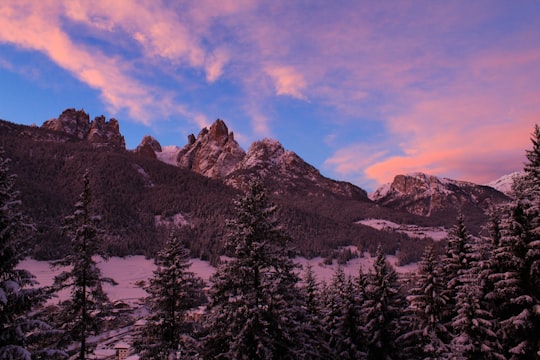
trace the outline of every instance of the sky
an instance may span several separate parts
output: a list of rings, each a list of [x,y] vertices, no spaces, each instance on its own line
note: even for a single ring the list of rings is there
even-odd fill
[[[57,117],[67,108],[84,109],[93,118],[101,115],[118,119],[129,150],[135,148],[146,133],[155,137],[163,145],[185,146],[188,135],[211,125],[217,118],[223,119],[245,151],[252,142],[266,137],[276,139],[328,177],[348,181],[370,191],[399,174],[419,172],[482,184],[522,168],[535,124],[540,122],[540,0],[433,1],[283,0],[263,1],[241,0],[87,0],[1,0],[0,5],[0,118],[22,124],[41,124],[46,120]]]

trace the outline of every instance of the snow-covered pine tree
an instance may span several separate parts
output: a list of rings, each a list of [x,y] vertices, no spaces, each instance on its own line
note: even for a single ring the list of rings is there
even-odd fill
[[[135,342],[135,347],[140,355],[140,359],[175,359],[182,358],[194,350],[185,348],[185,344],[182,344],[182,335],[192,336],[193,328],[193,321],[186,320],[185,316],[188,311],[202,304],[204,297],[203,291],[204,281],[189,270],[191,264],[188,250],[175,232],[171,231],[169,238],[164,248],[158,252],[155,262],[157,267],[145,290],[149,294],[145,302],[148,308],[149,315]]]
[[[376,254],[376,258],[373,265],[374,271],[368,278],[368,285],[366,289],[366,301],[364,306],[365,312],[365,333],[367,337],[367,359],[371,359],[375,360],[397,358],[398,346],[396,342],[402,332],[400,321],[405,304],[405,300],[402,294],[400,293],[401,285],[396,272],[392,265],[388,263],[382,251],[382,247],[379,244]]]
[[[365,356],[360,346],[362,342],[362,333],[359,309],[357,302],[356,286],[351,278],[347,279],[341,266],[338,266],[333,276],[330,284],[325,289],[326,293],[324,297],[326,299],[324,319],[325,326],[329,334],[329,345],[333,352],[335,358],[344,359],[358,359]]]
[[[528,272],[527,277],[532,294],[537,305],[540,300],[540,127],[536,124],[531,140],[533,146],[532,150],[526,150],[527,161],[524,168],[525,172],[525,180],[527,184],[526,189],[528,190],[522,196],[524,204],[524,209],[526,214],[530,220],[530,229],[532,237],[531,241],[527,245],[527,251],[525,261]],[[538,317],[540,314],[537,314],[537,321],[539,321]]]
[[[8,161],[0,149],[0,359],[30,360],[32,358],[46,358],[50,359],[63,358],[67,356],[64,352],[47,347],[42,339],[58,333],[51,326],[35,318],[32,312],[50,297],[44,288],[39,288],[34,276],[27,270],[17,268],[21,260],[28,255],[24,240],[28,233],[28,227],[24,223],[22,215],[18,209],[19,201],[14,187],[15,183],[15,175],[9,173]]]
[[[482,256],[482,239],[474,239],[470,236],[464,246],[464,262],[462,268],[458,270],[456,302],[457,312],[451,323],[454,336],[450,345],[453,359],[504,359],[501,346],[496,334],[496,321],[488,309],[484,300],[484,260]]]
[[[80,343],[79,360],[85,359],[88,348],[86,342],[87,336],[95,334],[99,331],[102,318],[108,314],[111,304],[102,287],[102,283],[116,284],[114,279],[103,277],[93,256],[99,255],[106,260],[106,253],[102,250],[99,236],[100,232],[97,226],[98,217],[91,215],[91,199],[89,175],[87,170],[83,176],[83,190],[76,203],[74,213],[65,218],[66,225],[64,229],[71,242],[71,252],[64,258],[54,262],[52,266],[71,266],[71,271],[64,271],[55,277],[54,285],[57,290],[71,288],[71,298],[61,303],[61,312],[58,317],[58,321],[67,336],[63,338],[65,342],[76,341]]]
[[[305,345],[303,357],[306,359],[326,359],[331,358],[333,354],[328,344],[329,335],[327,330],[323,321],[323,305],[321,301],[321,290],[310,262],[306,267],[303,280],[304,285],[301,287],[303,294],[305,311],[304,330],[305,334],[309,340]]]
[[[440,359],[449,354],[448,346],[446,342],[449,337],[448,330],[442,321],[444,309],[448,300],[443,294],[443,289],[447,286],[443,282],[438,256],[434,254],[432,245],[428,245],[419,264],[418,274],[414,286],[410,291],[410,295],[407,298],[409,304],[407,309],[409,330],[403,334],[400,340],[404,345],[404,352],[407,357],[412,358],[419,358],[429,360]]]
[[[540,201],[540,129],[536,124],[532,139],[533,149],[526,152],[528,161],[525,165],[525,175],[514,179],[513,189],[515,200],[503,208],[503,213],[501,217],[500,244],[494,249],[491,273],[489,279],[493,287],[492,291],[486,296],[492,304],[492,311],[499,321],[500,327],[499,334],[507,359],[530,359],[540,357]]]
[[[298,320],[304,318],[302,305],[301,292],[297,285],[299,280],[293,269],[297,267],[288,256],[288,238],[281,229],[275,217],[276,207],[269,202],[261,181],[251,180],[244,195],[234,201],[237,218],[229,222],[230,235],[227,242],[233,258],[219,266],[212,280],[211,298],[205,323],[206,333],[203,350],[205,358],[242,359],[301,359],[306,338]]]
[[[442,271],[443,278],[442,282],[447,285],[441,295],[447,299],[446,304],[443,310],[442,319],[444,325],[450,330],[452,320],[457,314],[457,310],[456,306],[458,287],[461,285],[458,273],[463,270],[468,268],[471,260],[467,257],[466,246],[471,241],[471,237],[466,227],[462,213],[458,214],[456,223],[448,234],[447,241],[446,251],[441,260],[443,266]]]

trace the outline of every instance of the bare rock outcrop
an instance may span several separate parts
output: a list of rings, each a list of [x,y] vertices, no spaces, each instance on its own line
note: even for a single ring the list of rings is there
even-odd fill
[[[83,110],[70,109],[66,109],[57,119],[52,119],[44,122],[42,128],[61,132],[75,137],[80,140],[85,140],[99,147],[108,147],[121,150],[125,149],[125,140],[120,132],[118,120],[112,118],[107,122],[104,116],[98,116],[92,121],[87,113]]]
[[[416,173],[407,175],[397,175],[391,184],[386,184],[373,193],[371,198],[379,204],[396,209],[404,210],[413,214],[424,216],[429,216],[440,214],[462,212],[474,208],[481,212],[486,211],[491,203],[496,203],[509,200],[504,194],[488,186],[480,185],[468,182],[449,179],[421,173]]]
[[[192,133],[188,138],[188,144],[183,147],[180,151],[177,158],[177,163],[179,167],[189,169],[208,177],[216,179],[221,179],[228,175],[234,168],[239,161],[245,156],[245,152],[235,140],[232,132],[229,133],[228,129],[223,120],[217,119],[209,129],[203,128],[195,139]]]
[[[162,152],[162,147],[158,140],[153,137],[149,135],[145,135],[142,140],[135,150],[136,153],[142,156],[153,158],[157,158],[156,152]]]

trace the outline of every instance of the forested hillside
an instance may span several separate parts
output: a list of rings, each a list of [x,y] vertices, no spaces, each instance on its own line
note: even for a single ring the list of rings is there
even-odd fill
[[[59,257],[67,251],[67,244],[62,232],[62,223],[81,189],[83,173],[88,169],[93,198],[93,211],[102,217],[102,227],[110,255],[144,254],[151,257],[164,245],[169,227],[174,224],[178,227],[179,234],[188,245],[192,255],[204,259],[213,259],[223,252],[223,226],[231,214],[231,201],[238,191],[216,180],[125,150],[96,145],[68,134],[36,127],[29,127],[1,121],[0,141],[13,173],[17,175],[17,185],[25,214],[35,223],[34,254],[37,258],[48,259]],[[359,201],[337,196],[295,196],[291,193],[273,196],[280,209],[278,214],[292,239],[294,252],[307,256],[331,256],[339,246],[354,245],[374,252],[380,242],[387,252],[394,252],[399,248],[416,253],[418,258],[425,240],[410,239],[405,235],[379,231],[353,223],[356,219],[381,216],[397,220],[427,222],[431,220],[379,207],[369,201]]]

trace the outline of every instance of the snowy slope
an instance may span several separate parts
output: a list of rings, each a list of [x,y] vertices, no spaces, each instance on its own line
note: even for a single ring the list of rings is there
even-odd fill
[[[130,303],[136,303],[147,295],[140,285],[147,282],[155,268],[153,261],[141,256],[130,256],[124,258],[114,257],[107,261],[100,259],[98,265],[104,276],[111,277],[119,283],[115,287],[105,283],[104,287],[112,301],[121,300]],[[48,262],[31,259],[26,259],[19,264],[18,268],[25,269],[32,273],[41,286],[47,286],[52,285],[55,276],[66,268],[58,268],[52,269]],[[310,262],[319,281],[329,281],[333,275],[338,266],[336,262],[329,266],[323,263],[324,259],[320,257],[309,259],[298,257],[293,260],[303,267]],[[361,266],[364,273],[369,272],[374,259],[366,253],[364,257],[350,260],[343,268],[346,275],[356,276]],[[190,269],[203,279],[208,282],[215,269],[208,262],[192,258],[192,265]],[[397,273],[405,273],[416,271],[417,264],[411,264],[396,268]],[[69,298],[69,290],[60,293],[58,298],[51,299],[52,304]],[[388,261],[395,266],[398,259],[394,256],[387,256]]]
[[[511,196],[514,177],[523,175],[523,172],[513,172],[513,173],[505,175],[501,177],[486,184],[485,185],[489,186],[507,195]]]
[[[169,146],[165,146],[163,147],[161,152],[156,152],[157,159],[165,163],[172,165],[177,166],[177,158],[180,151],[180,148],[177,146],[171,145]]]
[[[395,232],[404,233],[411,237],[420,238],[430,238],[435,241],[439,241],[446,238],[448,235],[448,230],[443,227],[423,227],[415,225],[407,225],[399,224],[392,222],[388,220],[380,219],[367,219],[365,220],[358,221],[358,223],[380,230],[391,232]]]

